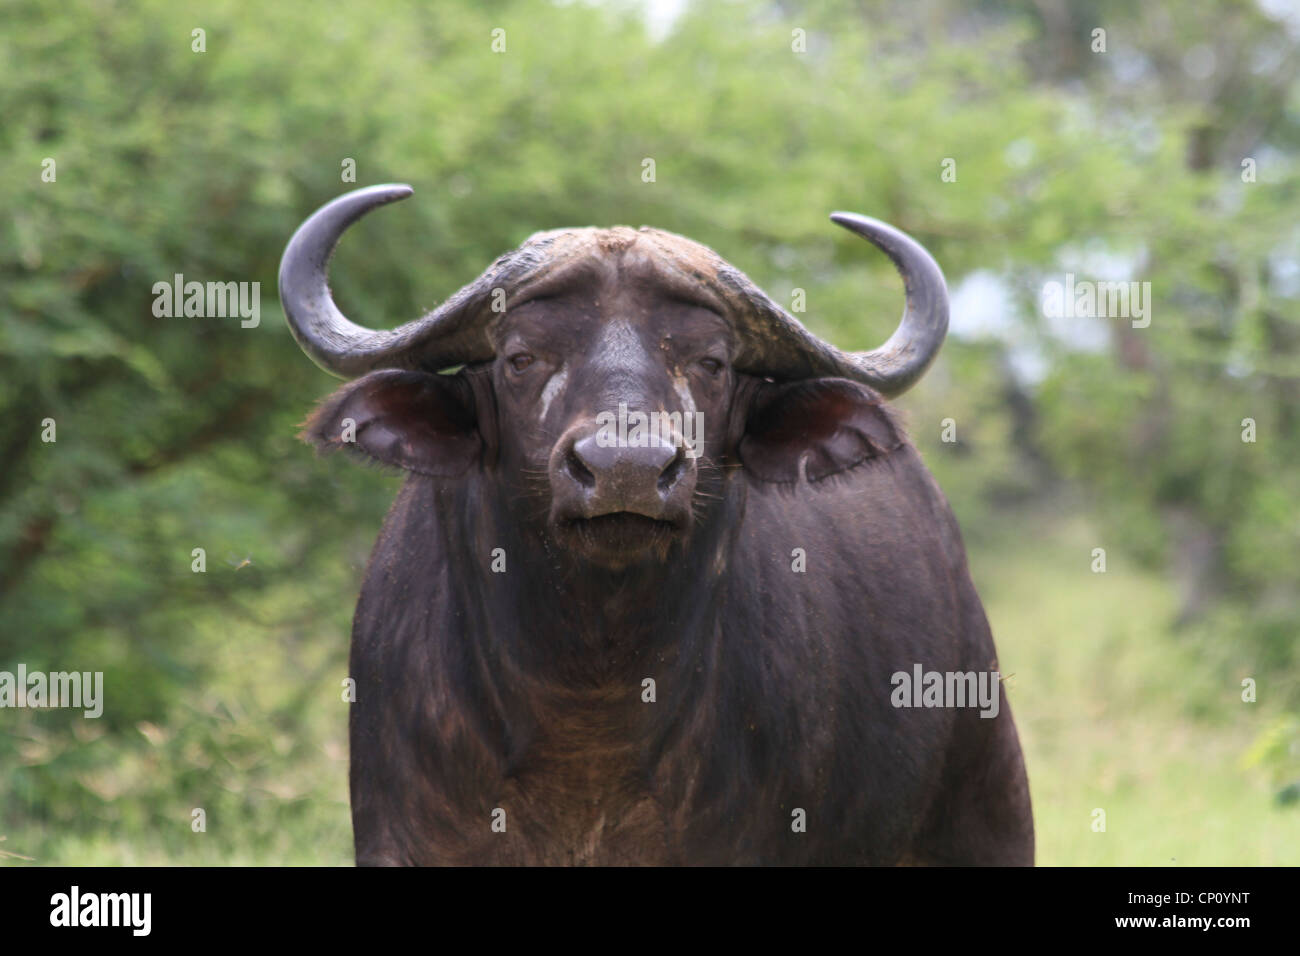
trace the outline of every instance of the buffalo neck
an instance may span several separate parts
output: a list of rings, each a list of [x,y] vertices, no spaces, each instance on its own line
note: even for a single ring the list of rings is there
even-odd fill
[[[549,533],[534,501],[504,491],[488,477],[480,476],[448,494],[438,494],[439,527],[451,538],[472,542],[483,561],[483,573],[463,576],[456,600],[468,631],[509,662],[510,667],[529,679],[586,688],[612,681],[638,680],[652,659],[660,669],[668,656],[688,658],[704,652],[715,629],[719,593],[725,584],[723,551],[730,547],[743,503],[743,487],[729,488],[706,514],[694,522],[688,538],[673,545],[666,560],[650,559],[617,571],[590,564],[561,548]]]
[[[510,497],[480,475],[454,485],[412,477],[389,520],[406,527],[407,541],[421,541],[419,553],[405,552],[413,567],[396,574],[409,583],[421,575],[444,583],[424,634],[407,633],[428,651],[408,651],[431,664],[430,680],[443,671],[462,675],[452,690],[508,776],[540,765],[580,774],[593,753],[622,767],[617,773],[648,776],[679,728],[688,725],[705,695],[699,691],[715,665],[721,634],[719,609],[724,603],[726,561],[718,556],[732,546],[744,500],[742,488],[722,492],[705,519],[694,524],[688,545],[678,545],[666,561],[614,571],[586,566],[559,550],[541,525],[529,523],[527,502],[509,506]],[[474,554],[478,568],[465,568],[463,554]]]

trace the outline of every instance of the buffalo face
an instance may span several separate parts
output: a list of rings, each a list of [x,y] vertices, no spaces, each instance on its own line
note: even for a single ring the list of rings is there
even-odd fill
[[[476,469],[509,493],[484,497],[506,502],[515,524],[533,528],[555,550],[615,571],[640,562],[668,562],[710,518],[736,471],[768,485],[817,482],[894,448],[904,441],[881,401],[913,384],[933,359],[947,326],[947,297],[939,267],[917,243],[883,223],[844,213],[832,218],[885,250],[904,276],[908,305],[896,335],[874,352],[844,353],[815,337],[710,249],[678,236],[648,228],[576,229],[536,234],[429,315],[391,331],[369,330],[344,318],[329,293],[325,265],[344,228],[371,209],[409,194],[409,187],[385,186],[358,190],[332,201],[305,222],[286,249],[280,276],[281,300],[298,344],[324,369],[354,379],[327,400],[309,421],[304,437],[324,448],[344,448],[376,461],[438,479],[459,479]]]
[[[674,545],[689,539],[695,519],[717,495],[718,471],[724,461],[726,428],[734,380],[732,366],[733,342],[727,322],[704,301],[690,301],[668,292],[651,259],[640,255],[634,242],[620,254],[592,261],[509,309],[494,331],[498,351],[491,372],[500,422],[500,464],[503,477],[519,479],[523,495],[546,514],[547,530],[559,546],[583,558],[616,569],[638,560],[665,560]]]

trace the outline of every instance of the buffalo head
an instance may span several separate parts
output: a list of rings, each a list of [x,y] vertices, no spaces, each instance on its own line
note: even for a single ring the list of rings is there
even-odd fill
[[[389,332],[355,325],[339,311],[327,287],[327,263],[344,229],[374,207],[411,195],[409,186],[386,185],[357,190],[326,204],[301,226],[286,249],[280,271],[280,295],[292,332],[301,347],[322,369],[353,380],[328,399],[309,421],[305,436],[325,448],[347,448],[382,463],[441,479],[458,479],[474,468],[493,472],[518,523],[534,527],[555,553],[616,570],[635,563],[670,560],[723,495],[728,474],[738,468],[763,483],[817,482],[894,448],[902,439],[880,402],[912,386],[933,360],[947,330],[948,313],[945,283],[937,264],[919,244],[883,222],[839,212],[830,218],[881,248],[895,263],[906,284],[906,306],[900,326],[887,343],[872,352],[846,353],[820,340],[710,249],[679,236],[651,228],[573,229],[537,233],[432,312]]]

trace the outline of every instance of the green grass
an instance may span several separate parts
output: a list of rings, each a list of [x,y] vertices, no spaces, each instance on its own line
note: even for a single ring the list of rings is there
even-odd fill
[[[1176,611],[1171,584],[1157,575],[1125,565],[1123,556],[1109,549],[1107,573],[1091,572],[1091,549],[1106,546],[1085,522],[1075,519],[1054,523],[1025,520],[999,535],[1004,539],[971,554],[972,568],[993,627],[1003,673],[1010,673],[1011,702],[1026,755],[1037,830],[1037,859],[1040,865],[1289,865],[1300,863],[1300,807],[1279,806],[1267,774],[1244,766],[1243,754],[1279,711],[1265,703],[1242,703],[1241,678],[1253,675],[1234,660],[1234,648],[1218,647],[1212,655],[1169,627]],[[1105,810],[1105,832],[1093,832],[1093,810]]]

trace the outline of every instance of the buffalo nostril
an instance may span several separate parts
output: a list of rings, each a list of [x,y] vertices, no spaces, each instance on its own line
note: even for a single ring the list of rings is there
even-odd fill
[[[578,484],[588,488],[593,488],[596,484],[596,477],[577,452],[575,448],[571,448],[564,460],[566,471]]]
[[[675,454],[667,463],[658,479],[658,487],[661,492],[668,493],[680,478],[685,470],[687,460],[684,447],[677,445]]]

